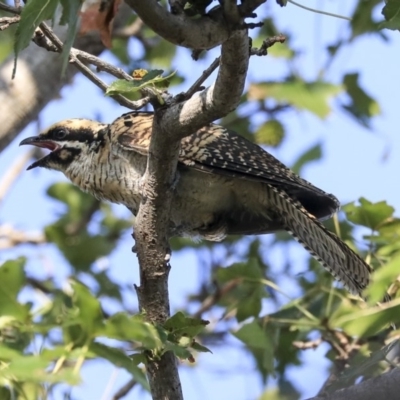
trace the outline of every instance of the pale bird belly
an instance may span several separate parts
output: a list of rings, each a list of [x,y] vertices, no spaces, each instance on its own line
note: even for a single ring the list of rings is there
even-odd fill
[[[268,208],[264,201],[265,193],[265,187],[262,183],[191,170],[192,171],[182,173],[177,185],[171,209],[171,218],[172,226],[176,228],[177,234],[183,234],[204,236],[207,240],[220,240],[231,231],[251,230],[253,225],[257,228],[264,224],[267,230],[266,212]]]
[[[185,230],[195,230],[200,227],[211,225],[215,219],[215,215],[221,211],[231,206],[233,199],[233,182],[228,178],[217,175],[213,175],[191,170],[189,173],[181,173],[177,185],[172,202],[171,211],[171,221],[173,226],[177,227],[181,227]]]

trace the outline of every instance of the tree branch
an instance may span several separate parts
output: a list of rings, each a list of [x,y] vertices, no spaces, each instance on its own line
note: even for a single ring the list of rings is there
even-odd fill
[[[46,239],[42,233],[29,233],[22,231],[15,230],[11,225],[0,225],[0,249],[9,249],[21,244],[32,244],[37,245],[46,243]]]
[[[239,30],[234,32],[230,38],[222,45],[219,71],[215,83],[203,91],[196,93],[187,101],[183,103],[179,103],[165,111],[163,115],[163,130],[176,139],[179,140],[213,121],[226,115],[238,106],[244,87],[247,71],[249,59],[249,40],[246,30]]]
[[[361,383],[345,389],[341,389],[329,395],[325,394],[321,397],[319,396],[308,399],[309,400],[370,400],[382,399],[389,400],[395,400],[399,398],[400,380],[400,368],[396,368],[391,371]]]
[[[160,36],[173,44],[189,48],[198,49],[208,49],[216,46],[224,42],[229,36],[229,28],[227,23],[223,20],[222,13],[218,13],[218,17],[211,19],[208,15],[197,19],[193,19],[189,18],[182,13],[178,14],[172,14],[165,8],[160,5],[158,1],[154,0],[149,0],[145,1],[139,0],[125,0],[126,3],[134,10],[144,23]]]
[[[140,308],[145,313],[148,320],[154,323],[163,324],[169,315],[168,277],[169,273],[169,218],[173,184],[176,178],[176,171],[180,141],[182,137],[225,115],[238,105],[243,92],[249,57],[249,42],[246,30],[237,31],[222,46],[219,72],[215,84],[201,93],[197,93],[184,103],[179,103],[169,108],[156,111],[154,119],[147,168],[143,182],[142,199],[135,225],[135,238],[141,273],[140,287],[137,288]],[[182,399],[182,394],[175,356],[169,351],[158,360],[148,360],[147,371],[154,400],[169,399]]]

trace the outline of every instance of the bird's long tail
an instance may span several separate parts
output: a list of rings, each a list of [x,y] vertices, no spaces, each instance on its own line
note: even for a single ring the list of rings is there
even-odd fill
[[[282,190],[268,184],[268,196],[269,204],[276,208],[276,212],[281,218],[285,229],[300,243],[338,280],[352,293],[361,295],[361,293],[367,286],[369,282],[371,270],[368,264],[335,235],[328,230],[296,200],[291,198]]]

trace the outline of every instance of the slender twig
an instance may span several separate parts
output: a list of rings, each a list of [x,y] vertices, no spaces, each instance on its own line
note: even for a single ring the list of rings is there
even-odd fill
[[[58,48],[48,39],[40,28],[37,28],[34,33],[32,40],[36,45],[45,49],[50,52],[58,52]]]
[[[109,86],[106,84],[99,78],[84,64],[75,56],[72,53],[70,56],[70,63],[75,64],[79,71],[103,91],[106,92]],[[109,96],[116,100],[120,104],[128,108],[132,109],[136,109],[138,108],[135,102],[129,100],[123,96],[119,94]]]
[[[131,379],[125,384],[116,392],[112,398],[112,400],[118,400],[122,398],[128,394],[137,383],[138,382],[133,379]]]
[[[319,338],[314,340],[308,341],[294,341],[292,344],[294,347],[300,350],[315,349],[322,343],[323,343],[323,339],[321,338]]]
[[[36,245],[46,243],[46,240],[43,234],[39,233],[29,233],[22,231],[15,230],[12,226],[8,225],[2,225],[0,228],[0,249],[5,249],[14,247],[21,244],[32,244]]]
[[[207,69],[203,71],[202,75],[198,78],[194,84],[185,92],[181,93],[176,96],[176,101],[183,101],[192,97],[194,93],[195,93],[204,89],[202,85],[209,76],[216,70],[220,63],[220,57],[217,57]],[[271,47],[276,43],[284,43],[287,38],[283,35],[277,35],[263,41],[263,42],[260,48],[252,48],[250,54],[260,56],[267,55],[267,49]]]
[[[88,53],[74,48],[71,48],[71,55],[76,57],[81,61],[89,63],[97,67],[97,71],[104,71],[118,78],[128,80],[126,81],[133,80],[132,76],[131,76],[120,68],[114,66],[104,61],[99,58]]]
[[[360,346],[359,338],[355,340],[348,336],[343,332],[336,330],[328,329],[323,335],[323,340],[331,345],[332,349],[337,354],[336,358],[334,362],[334,368],[325,382],[318,393],[318,395],[324,394],[328,387],[333,383],[338,380],[340,375],[348,365],[349,361],[359,350],[361,345]]]
[[[193,94],[204,89],[205,88],[201,86],[205,81],[216,69],[219,66],[220,62],[220,57],[217,57],[207,69],[203,71],[202,75],[196,80],[196,81],[186,92],[178,94],[175,99],[180,102],[190,98],[194,95]]]
[[[50,294],[54,293],[54,290],[50,289],[47,285],[46,287],[46,282],[32,277],[27,277],[26,279],[27,283],[35,289],[40,291],[45,294]]]
[[[88,62],[117,77],[128,80],[134,80],[121,69],[113,66],[88,53],[75,49],[71,49],[69,57],[70,63],[75,65],[79,71],[103,91],[106,92],[109,86],[104,82],[88,67],[79,60],[83,59]],[[119,94],[109,96],[115,99],[118,103],[130,109],[139,109],[148,102],[148,99],[142,99],[136,102],[130,100]],[[56,48],[58,52],[62,52],[63,47],[63,43],[54,33],[46,23],[42,22],[40,28],[46,36]]]
[[[288,0],[288,2],[298,7],[315,13],[329,16],[337,18],[342,19],[349,21],[352,21],[352,19],[348,17],[341,15],[333,13],[327,12],[320,10],[308,7],[296,2],[292,0]]]
[[[250,55],[264,56],[267,55],[267,49],[271,47],[276,43],[284,43],[286,39],[287,38],[283,35],[278,35],[274,36],[264,40],[260,48],[252,48],[250,52]]]
[[[21,14],[21,10],[15,7],[13,7],[3,3],[0,3],[0,10],[1,10],[12,13],[17,14]]]
[[[11,17],[4,17],[0,18],[0,31],[2,31],[10,27],[11,25],[16,23],[19,22],[20,18],[20,17],[18,14],[17,16]]]
[[[201,306],[197,312],[192,315],[196,318],[199,318],[222,298],[227,294],[238,286],[243,280],[240,278],[231,281],[226,284],[221,288],[217,288],[217,289],[213,294],[209,296],[202,302]]]

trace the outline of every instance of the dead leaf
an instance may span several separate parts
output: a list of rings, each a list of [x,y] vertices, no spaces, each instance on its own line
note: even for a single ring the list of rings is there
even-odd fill
[[[93,31],[99,31],[102,42],[107,48],[111,48],[111,38],[112,24],[119,5],[122,0],[94,0],[96,1],[85,2],[82,9],[81,16],[81,24],[79,33],[84,34]]]

